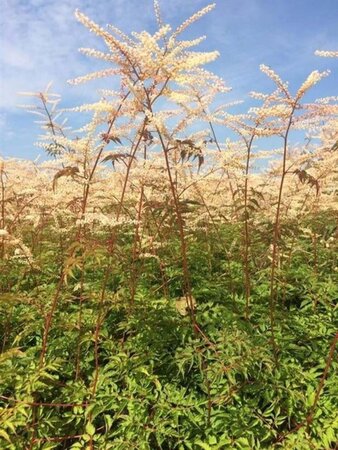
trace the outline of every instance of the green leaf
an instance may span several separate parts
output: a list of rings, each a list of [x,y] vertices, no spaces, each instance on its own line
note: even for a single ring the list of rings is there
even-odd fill
[[[10,437],[9,436],[7,432],[1,429],[0,430],[0,436],[4,438],[7,442],[11,443]]]
[[[204,449],[205,450],[212,450],[212,448],[206,443],[205,443],[200,440],[196,441],[195,440],[195,444]]]
[[[88,435],[93,436],[95,433],[95,429],[94,425],[90,422],[89,421],[86,425],[85,430],[86,431]]]

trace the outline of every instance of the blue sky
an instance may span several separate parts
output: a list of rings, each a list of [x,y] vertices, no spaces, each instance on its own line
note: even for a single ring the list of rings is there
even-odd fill
[[[64,106],[75,106],[94,98],[91,84],[76,86],[67,85],[66,80],[106,67],[102,62],[84,57],[76,50],[80,47],[100,48],[100,41],[74,20],[74,10],[78,8],[103,27],[109,22],[127,32],[145,29],[152,32],[156,29],[151,0],[2,0],[0,58],[0,155],[5,157],[36,158],[42,151],[33,145],[39,133],[38,125],[34,124],[34,117],[16,106],[21,103],[27,103],[27,99],[16,95],[20,91],[42,91],[49,81],[53,81],[53,91],[61,94]],[[229,101],[236,99],[247,101],[247,94],[252,90],[269,91],[272,87],[271,82],[259,70],[259,65],[263,63],[272,67],[286,80],[290,82],[291,90],[296,90],[313,69],[331,69],[331,75],[314,88],[308,99],[329,95],[338,95],[338,60],[315,57],[315,49],[338,50],[338,0],[216,0],[216,8],[186,32],[185,37],[190,38],[206,34],[208,39],[201,45],[201,49],[221,51],[220,59],[208,67],[223,78],[233,90],[228,96]],[[164,22],[176,26],[192,14],[209,3],[205,0],[161,0]]]

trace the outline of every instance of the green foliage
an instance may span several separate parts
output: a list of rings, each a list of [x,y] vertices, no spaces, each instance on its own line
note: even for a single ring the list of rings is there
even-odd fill
[[[173,31],[162,24],[158,3],[154,1],[159,30],[152,36],[145,32],[126,36],[113,26],[112,35],[77,10],[76,18],[107,43],[107,53],[82,47],[84,52],[114,66],[73,80],[74,84],[111,75],[120,76],[120,91],[102,91],[101,101],[74,109],[80,112],[94,112],[90,121],[74,134],[55,122],[59,115],[54,93],[32,94],[42,105],[28,107],[40,116],[45,133],[40,143],[55,160],[51,167],[24,162],[0,163],[0,450],[17,450],[214,450],[335,449],[338,440],[337,361],[336,357],[338,280],[337,217],[332,200],[336,192],[334,171],[337,130],[337,107],[334,96],[313,104],[299,103],[309,88],[329,73],[314,71],[293,97],[277,74],[267,66],[260,67],[277,85],[272,95],[253,93],[263,103],[246,114],[230,114],[214,96],[227,90],[221,79],[200,67],[216,58],[219,52],[197,52],[188,50],[202,40],[179,41],[180,33],[215,6],[205,7]],[[272,137],[273,148],[282,137],[283,156],[280,162],[277,150],[271,152],[273,165],[264,174],[254,168],[251,160],[266,160],[256,143],[262,137]],[[323,142],[293,150],[288,139],[290,130],[313,131]],[[239,141],[218,142],[215,128],[224,124],[238,135]],[[36,184],[27,182],[36,176]]]
[[[212,346],[192,330],[189,316],[181,317],[175,309],[175,296],[182,294],[179,284],[169,289],[172,297],[164,298],[156,287],[161,283],[160,274],[155,270],[156,262],[147,262],[147,275],[140,280],[133,305],[128,302],[128,290],[122,287],[127,276],[115,268],[103,303],[100,307],[100,269],[95,269],[96,259],[86,255],[85,282],[79,295],[80,273],[74,272],[63,293],[53,321],[45,365],[39,365],[45,310],[50,307],[55,289],[48,272],[35,274],[35,283],[23,286],[19,266],[16,282],[7,293],[2,294],[0,303],[3,350],[0,359],[1,396],[0,401],[1,449],[21,449],[32,443],[34,449],[86,449],[90,445],[100,449],[278,449],[334,448],[338,425],[333,413],[337,408],[335,371],[338,365],[334,360],[310,427],[301,426],[313,404],[337,322],[334,310],[337,289],[331,275],[322,272],[316,275],[299,255],[283,274],[285,280],[284,305],[282,301],[283,290],[281,286],[276,337],[279,355],[276,365],[270,341],[271,336],[267,305],[268,280],[263,269],[256,273],[257,281],[253,288],[253,300],[250,322],[243,318],[244,299],[241,284],[241,272],[235,257],[227,264],[228,255],[223,253],[216,238],[211,242],[212,250],[204,244],[202,236],[195,235],[189,250],[194,293],[197,300],[196,319]],[[98,375],[95,398],[92,393],[95,370],[94,330],[100,309],[105,316],[99,334]],[[167,265],[166,274],[174,283],[179,266]],[[176,244],[174,240],[168,243],[167,256]],[[80,370],[75,376],[75,366],[80,353]],[[81,307],[81,330],[79,330],[79,311]],[[154,267],[153,277],[148,271]]]

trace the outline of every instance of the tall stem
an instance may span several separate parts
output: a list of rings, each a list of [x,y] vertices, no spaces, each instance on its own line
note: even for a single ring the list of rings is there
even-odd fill
[[[249,223],[248,200],[248,180],[250,165],[251,150],[253,141],[255,136],[253,133],[247,145],[247,153],[245,173],[244,192],[244,264],[245,286],[245,317],[248,321],[249,315],[250,298],[251,290],[251,282],[249,262],[250,235],[249,228]]]
[[[288,139],[292,123],[293,115],[296,108],[297,102],[295,101],[292,107],[292,110],[287,125],[285,134],[283,138],[283,152],[282,173],[279,187],[277,205],[273,229],[272,255],[270,279],[270,303],[269,307],[270,311],[271,340],[275,359],[277,363],[277,355],[278,351],[275,338],[275,319],[276,297],[276,288],[275,277],[277,262],[278,250],[280,238],[280,231],[281,209],[283,190],[285,179],[287,172],[286,168],[288,145]]]
[[[1,212],[0,225],[0,229],[4,229],[5,227],[5,183],[4,178],[5,174],[4,169],[4,163],[2,162],[0,166],[0,175],[1,195]],[[4,258],[5,246],[4,240],[4,236],[1,237],[0,258],[2,259]]]

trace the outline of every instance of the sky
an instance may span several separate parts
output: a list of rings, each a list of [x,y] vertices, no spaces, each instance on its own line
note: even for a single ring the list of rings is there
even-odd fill
[[[49,82],[53,82],[53,92],[61,94],[63,107],[76,106],[96,98],[95,85],[88,84],[76,86],[67,85],[67,80],[108,66],[101,61],[88,58],[77,52],[80,47],[102,48],[102,42],[74,19],[74,12],[77,8],[103,27],[109,22],[126,32],[146,30],[153,33],[156,29],[152,0],[2,0],[2,14],[0,20],[0,156],[33,159],[41,155],[42,150],[34,146],[40,131],[34,117],[17,106],[27,102],[27,97],[18,96],[19,91],[42,91]],[[289,81],[291,90],[295,92],[311,71],[330,69],[332,74],[312,90],[307,100],[325,96],[338,95],[338,59],[320,58],[314,55],[315,50],[338,50],[338,0],[216,0],[216,8],[185,32],[184,38],[188,39],[206,35],[208,39],[200,46],[200,50],[218,50],[221,58],[207,67],[223,78],[232,89],[227,101],[240,100],[249,103],[248,94],[252,90],[268,92],[273,88],[271,81],[259,71],[259,64],[270,65],[285,81]],[[206,0],[160,0],[164,22],[176,27],[195,12],[210,3]],[[68,122],[76,124],[76,117],[70,116]],[[108,80],[102,86],[108,87]]]

